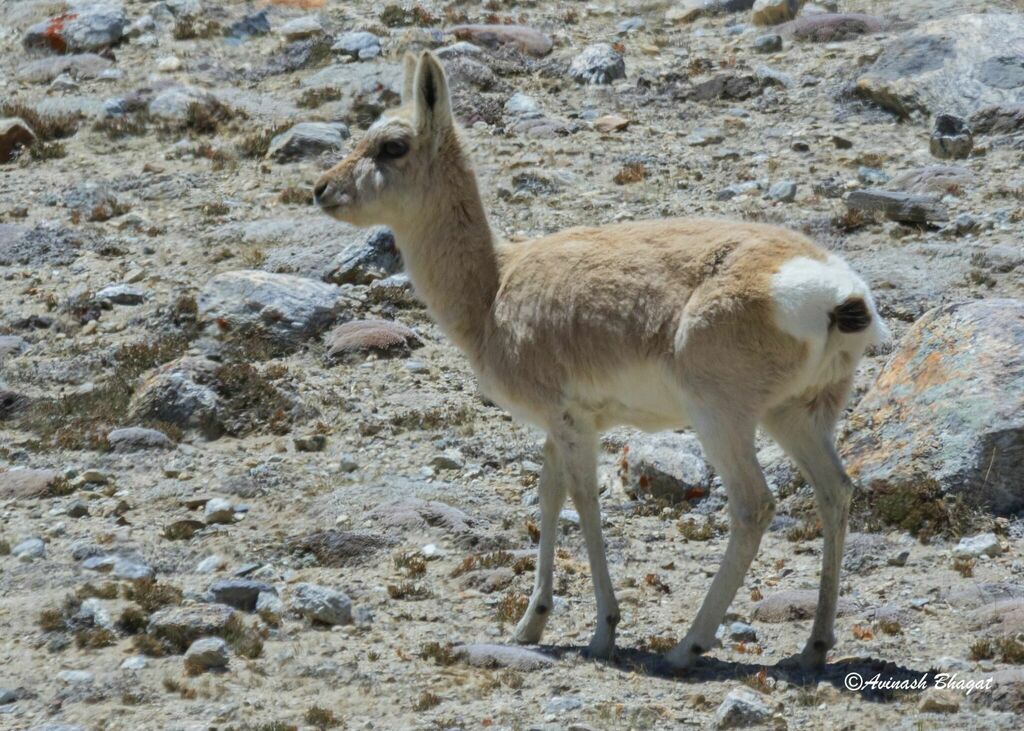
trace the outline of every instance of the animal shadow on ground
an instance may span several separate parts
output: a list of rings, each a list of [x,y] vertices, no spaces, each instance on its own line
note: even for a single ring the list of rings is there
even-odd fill
[[[887,702],[895,700],[913,690],[922,690],[930,685],[937,671],[912,669],[887,660],[865,657],[847,658],[828,664],[821,670],[808,672],[800,667],[797,656],[787,657],[774,664],[752,662],[748,663],[721,660],[710,656],[701,657],[693,668],[683,671],[677,671],[666,665],[662,654],[646,650],[622,647],[617,649],[613,661],[600,661],[608,667],[627,672],[635,672],[689,684],[746,679],[764,672],[764,677],[805,687],[814,686],[823,681],[846,693],[856,693],[864,700],[874,702]],[[545,645],[536,648],[542,653],[559,659],[576,655],[586,657],[586,647],[582,645],[560,647]],[[880,684],[865,684],[877,676]]]

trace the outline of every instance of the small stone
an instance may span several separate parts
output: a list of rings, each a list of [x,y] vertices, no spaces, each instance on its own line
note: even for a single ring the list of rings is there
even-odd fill
[[[144,669],[147,665],[147,658],[142,655],[135,655],[124,659],[120,665],[120,669],[135,671]]]
[[[918,710],[922,712],[935,713],[957,713],[960,709],[960,700],[955,693],[949,690],[931,687],[924,690],[918,703]]]
[[[326,436],[322,434],[314,434],[305,436],[295,437],[292,441],[297,452],[321,452],[326,448],[327,440]]]
[[[2,118],[0,122],[0,163],[10,162],[16,155],[18,150],[32,145],[36,140],[36,136],[27,123],[19,118]]]
[[[285,610],[285,605],[281,599],[277,594],[275,590],[271,592],[261,592],[257,597],[255,606],[255,610],[265,621],[277,622],[284,616]]]
[[[579,698],[568,696],[555,696],[545,701],[544,708],[545,713],[554,714],[560,714],[569,712],[581,708],[583,704]]]
[[[953,555],[959,558],[976,558],[983,555],[991,557],[997,556],[1003,552],[1003,548],[997,536],[991,532],[962,538],[953,550]]]
[[[802,3],[798,0],[756,0],[751,11],[751,22],[755,25],[763,26],[770,25],[776,25],[791,20],[796,17]]]
[[[436,456],[431,460],[430,465],[436,469],[443,470],[455,470],[462,469],[465,464],[464,460],[459,452],[453,450],[449,450],[442,454]]]
[[[299,583],[292,588],[289,600],[290,607],[304,617],[313,622],[331,625],[346,625],[352,623],[351,600],[343,593],[320,585],[308,583]]]
[[[48,494],[51,486],[58,482],[60,476],[56,471],[47,469],[15,469],[0,473],[0,500],[35,498],[42,497]]]
[[[773,200],[781,202],[791,202],[795,200],[797,189],[796,183],[792,181],[779,181],[771,185],[768,191],[768,197]]]
[[[930,151],[933,156],[942,159],[961,159],[969,156],[973,148],[973,136],[972,132],[963,119],[951,114],[941,114],[936,116],[934,128],[930,138]]]
[[[222,524],[234,522],[235,509],[233,504],[228,500],[221,498],[212,498],[206,502],[204,509],[204,521],[208,524]]]
[[[693,130],[685,139],[686,144],[693,146],[698,146],[702,147],[717,144],[724,140],[722,133],[717,130],[699,127]]]
[[[757,634],[755,628],[746,623],[737,621],[732,623],[729,627],[729,636],[731,640],[742,642],[757,642]]]
[[[126,284],[118,284],[106,287],[97,292],[96,297],[97,300],[104,300],[113,304],[126,305],[135,305],[142,304],[146,298],[145,292],[130,285]]]
[[[88,684],[93,682],[94,676],[92,672],[81,670],[64,670],[57,673],[57,678],[67,684],[75,685]]]
[[[731,690],[715,712],[715,727],[719,729],[744,728],[764,724],[772,718],[771,699],[767,696],[746,687],[741,687]]]
[[[276,593],[274,587],[263,582],[241,578],[234,578],[216,581],[210,586],[209,597],[212,601],[227,605],[240,610],[251,612],[256,609],[258,597],[262,593]]]
[[[0,687],[0,706],[12,703],[19,699],[19,694],[15,689],[3,687]]]
[[[295,41],[322,35],[324,31],[323,27],[318,18],[314,16],[303,16],[289,21],[279,28],[280,35],[287,41]]]
[[[46,554],[45,542],[39,538],[29,538],[15,545],[11,550],[11,554],[23,561],[28,562],[38,558],[44,558]]]
[[[69,517],[76,518],[80,518],[89,516],[89,510],[87,502],[81,499],[77,499],[72,502],[67,509],[66,513]]]
[[[781,36],[777,34],[766,34],[756,37],[752,48],[759,53],[774,53],[782,50],[783,46],[783,41]]]
[[[604,85],[626,77],[624,58],[610,44],[604,43],[599,43],[588,46],[572,60],[569,69],[569,76],[579,83]]]
[[[381,48],[380,39],[374,34],[363,31],[344,33],[334,44],[331,50],[359,60],[366,60],[374,58],[381,54]]]
[[[113,451],[118,452],[132,452],[150,449],[174,449],[174,444],[164,433],[154,429],[139,427],[129,427],[112,430],[107,436],[107,441]]]
[[[157,70],[162,73],[169,73],[179,71],[182,67],[182,63],[181,59],[175,56],[170,56],[157,59],[156,64]]]
[[[601,116],[594,120],[593,125],[598,131],[606,134],[615,131],[623,131],[629,126],[630,122],[627,118],[614,114],[610,114]]]
[[[948,211],[938,197],[926,195],[918,195],[874,189],[866,189],[852,192],[846,199],[847,207],[853,210],[883,213],[892,220],[909,223],[924,223],[949,220]]]
[[[635,499],[649,497],[674,503],[702,498],[710,491],[712,476],[710,467],[705,460],[698,440],[690,434],[661,433],[637,436],[628,442],[628,453],[624,456],[628,466],[626,492]]]
[[[111,575],[117,578],[135,581],[135,580],[152,579],[155,575],[153,569],[145,563],[134,559],[122,557],[115,557],[110,571]]]
[[[196,567],[196,573],[212,573],[222,568],[226,565],[226,560],[222,557],[218,555],[211,555],[201,561]]]
[[[196,640],[188,647],[184,657],[184,663],[186,671],[191,674],[198,674],[211,669],[220,669],[226,667],[230,658],[227,643],[221,637],[209,637]]]
[[[646,27],[646,23],[643,17],[639,16],[635,16],[623,20],[616,24],[616,32],[623,35],[636,31],[641,30]]]

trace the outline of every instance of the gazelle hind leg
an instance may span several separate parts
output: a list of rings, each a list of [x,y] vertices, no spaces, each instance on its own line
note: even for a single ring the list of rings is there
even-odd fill
[[[540,527],[540,538],[533,591],[526,612],[516,627],[514,641],[525,644],[537,644],[540,640],[553,608],[553,576],[554,554],[557,536],[559,515],[566,498],[566,479],[558,451],[549,436],[545,446],[544,462],[539,483],[539,501],[541,514]]]
[[[835,449],[833,432],[835,422],[849,387],[849,382],[840,382],[824,389],[812,399],[795,400],[773,410],[763,422],[763,427],[796,463],[813,488],[822,524],[823,552],[819,595],[811,635],[800,657],[801,665],[809,670],[822,668],[828,652],[835,645],[834,624],[838,601],[841,563],[853,486]]]
[[[724,557],[698,613],[684,639],[666,655],[666,659],[675,668],[689,668],[699,656],[714,645],[718,627],[742,582],[759,547],[762,536],[773,516],[774,503],[757,460],[754,442],[755,425],[741,425],[729,422],[724,413],[710,412],[712,416],[694,415],[694,425],[706,455],[721,477],[727,491],[730,516],[730,533]]]

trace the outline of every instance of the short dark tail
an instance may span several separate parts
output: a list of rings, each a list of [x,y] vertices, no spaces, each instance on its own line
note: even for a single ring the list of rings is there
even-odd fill
[[[835,327],[842,333],[854,333],[864,331],[871,325],[872,319],[871,311],[863,298],[859,297],[851,297],[835,307],[829,314],[830,328]]]

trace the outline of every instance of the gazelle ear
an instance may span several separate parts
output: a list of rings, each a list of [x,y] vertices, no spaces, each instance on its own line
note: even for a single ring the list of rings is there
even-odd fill
[[[414,53],[406,51],[403,60],[403,87],[400,101],[404,104],[410,103],[413,99],[413,91],[417,64],[418,62]]]
[[[418,129],[422,131],[429,129],[436,135],[448,129],[453,124],[448,86],[443,69],[435,56],[429,52],[422,52],[416,70],[414,86],[415,112],[415,122]]]

